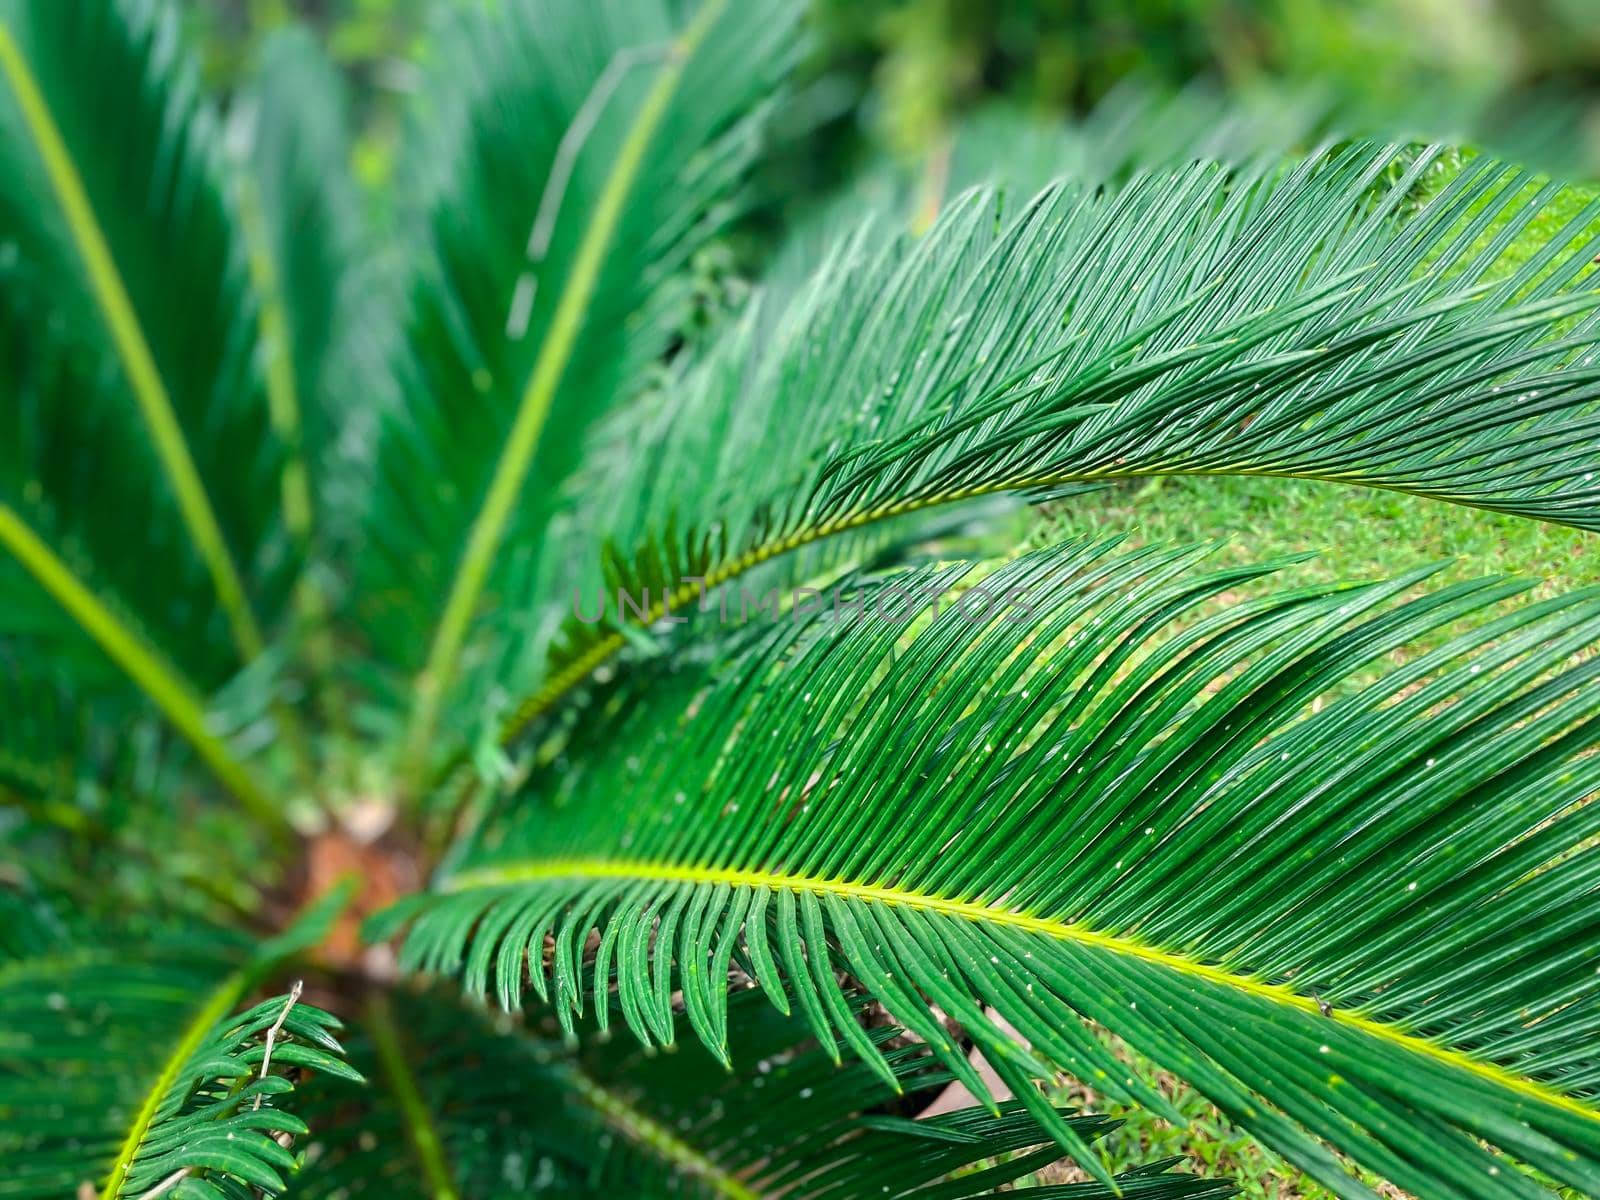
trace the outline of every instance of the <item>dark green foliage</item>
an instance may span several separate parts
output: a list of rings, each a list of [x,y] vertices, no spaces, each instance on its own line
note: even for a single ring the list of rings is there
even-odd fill
[[[973,1108],[914,1122],[892,1109],[926,1102],[950,1079],[927,1051],[891,1026],[879,1026],[868,1035],[890,1066],[894,1089],[859,1062],[840,1068],[808,1041],[805,1027],[748,993],[728,1000],[730,1036],[738,1064],[732,1074],[692,1036],[658,1053],[627,1039],[599,1038],[587,1027],[576,1050],[556,1039],[554,1030],[508,1023],[440,995],[402,995],[370,1024],[403,1056],[398,1063],[365,1042],[351,1045],[352,1059],[376,1082],[389,1070],[411,1070],[427,1109],[438,1116],[438,1151],[465,1195],[658,1196],[848,1198],[865,1195],[958,1198],[983,1195],[1054,1160],[1058,1153],[1020,1104],[1008,1101],[997,1115]],[[361,1105],[359,1121],[348,1121],[292,1195],[426,1195],[430,1180],[393,1155],[392,1147],[407,1136],[404,1118],[379,1092],[369,1097],[338,1085],[306,1097],[308,1114],[321,1106]],[[1118,1180],[1125,1196],[1180,1199],[1229,1196],[1228,1184],[1169,1174],[1161,1163]],[[1080,1138],[1091,1141],[1116,1124],[1099,1117],[1061,1113]],[[1112,1192],[1088,1186],[1040,1193],[1095,1200]]]
[[[238,190],[260,303],[276,310],[263,324],[262,375],[284,374],[272,415],[279,439],[310,474],[307,490],[313,511],[291,520],[289,532],[303,554],[312,521],[323,535],[338,531],[332,519],[350,508],[348,458],[335,443],[351,414],[359,410],[358,389],[369,388],[375,351],[363,344],[363,325],[372,319],[377,273],[364,257],[371,250],[361,221],[362,199],[347,174],[350,147],[345,80],[306,30],[288,29],[264,41],[254,84],[229,115],[247,149],[239,169]],[[290,474],[278,482],[280,492],[296,487]]]
[[[306,1124],[285,1109],[292,1087],[286,1069],[358,1078],[341,1060],[335,1017],[282,995],[232,1014],[249,987],[283,957],[323,934],[315,917],[286,938],[252,955],[231,938],[190,927],[149,936],[138,955],[86,935],[70,936],[47,909],[8,898],[4,910],[14,944],[0,962],[0,1158],[7,1166],[0,1196],[45,1198],[71,1194],[85,1181],[108,1197],[141,1197],[172,1176],[171,1194],[194,1199],[280,1193],[296,1159],[274,1137],[305,1135]],[[269,1029],[274,1039],[266,1075],[261,1072]]]
[[[515,421],[544,371],[557,370],[562,393],[589,397],[551,410],[489,584],[501,604],[520,609],[539,593],[531,551],[542,543],[589,428],[636,397],[686,319],[685,263],[739,211],[742,175],[759,146],[772,95],[796,49],[795,6],[768,0],[698,6],[605,0],[593,4],[505,5],[464,13],[443,40],[419,125],[411,171],[419,228],[404,282],[409,294],[404,332],[393,347],[396,402],[383,416],[375,481],[358,579],[365,629],[388,664],[420,670],[469,532]],[[555,325],[588,239],[620,201],[578,329]],[[627,145],[652,100],[660,98],[656,127],[631,178],[622,174]],[[579,117],[576,159],[560,159],[557,151]],[[551,352],[552,332],[573,342],[565,354]],[[656,93],[668,71],[682,70],[667,92]]]
[[[250,585],[246,599],[267,621],[281,600],[286,559],[278,519],[276,481],[282,461],[254,370],[256,301],[249,288],[243,242],[223,178],[218,123],[178,51],[172,11],[154,0],[7,0],[0,13],[33,73],[90,202],[230,555]],[[143,420],[87,267],[11,88],[0,90],[0,224],[5,250],[0,335],[8,398],[0,415],[0,493],[48,537],[72,546],[74,566],[91,568],[96,586],[116,598],[162,650],[210,688],[224,681],[238,662],[225,610],[214,602],[204,562],[191,545],[175,497],[159,483],[155,439]],[[27,588],[8,581],[6,625],[12,629]]]
[[[296,1160],[280,1140],[309,1133],[304,1121],[277,1107],[294,1088],[281,1074],[261,1074],[268,1030],[275,1036],[269,1065],[354,1077],[336,1056],[341,1049],[328,1030],[337,1020],[289,996],[273,998],[228,1021],[190,1056],[156,1109],[150,1131],[119,1185],[117,1196],[141,1196],[183,1170],[188,1172],[172,1190],[172,1195],[190,1200],[250,1196],[250,1187],[275,1195],[281,1193]]]

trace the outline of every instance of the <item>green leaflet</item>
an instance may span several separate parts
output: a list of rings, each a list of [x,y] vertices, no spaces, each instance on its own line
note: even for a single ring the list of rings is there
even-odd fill
[[[296,1160],[274,1135],[306,1135],[310,1127],[278,1106],[294,1087],[280,1075],[269,1073],[272,1065],[306,1068],[355,1080],[361,1078],[341,1062],[341,1047],[329,1031],[338,1027],[338,1020],[290,995],[268,999],[236,1017],[229,1017],[223,1000],[231,991],[225,985],[179,1042],[185,1058],[168,1074],[164,1074],[147,1110],[141,1110],[136,1140],[125,1146],[101,1195],[103,1200],[142,1196],[174,1179],[169,1193],[192,1200],[230,1195],[222,1180],[255,1188],[272,1197],[283,1193]],[[273,1039],[267,1074],[261,1074],[269,1031]]]
[[[421,970],[464,970],[470,985],[518,1005],[525,966],[563,1014],[580,1010],[593,983],[616,987],[629,1026],[647,1040],[671,1038],[668,997],[682,988],[690,1013],[722,1010],[719,973],[699,971],[708,945],[736,954],[777,1003],[803,1012],[819,1035],[876,1062],[842,1012],[830,960],[849,972],[937,1050],[944,1043],[926,1002],[961,1020],[1014,1093],[1047,1067],[1066,1069],[1127,1102],[1148,1102],[1077,1023],[1091,1017],[1189,1081],[1300,1167],[1349,1197],[1367,1194],[1310,1135],[1327,1140],[1411,1192],[1485,1197],[1543,1193],[1477,1140],[1573,1185],[1592,1189],[1600,1167],[1596,1063],[1572,1053],[1593,1013],[1596,851],[1600,812],[1575,805],[1600,782],[1592,755],[1600,662],[1562,663],[1600,636],[1600,596],[1588,593],[1505,611],[1360,689],[1345,682],[1417,637],[1497,604],[1524,586],[1486,579],[1395,604],[1427,571],[1382,584],[1268,594],[1201,615],[1199,605],[1262,574],[1261,568],[1197,573],[1195,548],[1118,552],[1077,542],[1022,558],[982,582],[995,595],[1022,588],[1037,604],[1024,621],[946,611],[911,637],[891,620],[832,626],[827,611],[763,634],[732,661],[641,679],[634,700],[581,732],[562,769],[537,772],[411,912],[406,960]],[[970,581],[961,569],[928,569],[895,585],[949,589]],[[985,1005],[1016,1029],[1030,1051],[991,1024]],[[721,1045],[713,1017],[696,1024],[699,1038]],[[581,952],[590,927],[603,935],[593,960]],[[554,938],[550,972],[539,969],[546,935]]]

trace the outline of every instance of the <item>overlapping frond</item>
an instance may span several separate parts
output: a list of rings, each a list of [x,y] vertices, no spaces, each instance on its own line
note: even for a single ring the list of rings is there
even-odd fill
[[[279,454],[257,377],[255,313],[238,225],[222,180],[217,122],[198,92],[177,36],[177,16],[164,0],[9,0],[0,7],[0,158],[0,285],[6,359],[3,502],[69,559],[92,566],[93,589],[113,595],[142,633],[205,688],[214,687],[260,649],[281,595],[286,558],[277,517]]]
[[[798,582],[831,583],[961,523],[980,505],[1067,493],[1139,474],[1293,475],[1401,491],[1600,530],[1600,201],[1528,257],[1510,253],[1557,191],[1526,171],[1440,152],[1344,143],[1287,166],[1233,154],[1289,138],[1291,112],[1232,139],[1218,108],[1107,121],[1031,157],[1079,175],[1019,204],[1016,188],[863,224],[812,261],[806,240],[781,254],[764,298],[695,354],[694,258],[729,226],[797,48],[798,7],[782,0],[487,0],[451,16],[420,104],[398,301],[361,262],[337,70],[304,33],[270,41],[237,117],[232,164],[178,42],[174,0],[0,0],[0,1198],[564,1193],[960,1197],[993,1191],[1067,1150],[1099,1181],[1036,1194],[1210,1198],[1229,1185],[1170,1174],[1169,1163],[1113,1178],[1091,1145],[1113,1122],[1058,1109],[1037,1085],[1065,1070],[1121,1104],[1171,1105],[1106,1047],[1102,1029],[1192,1082],[1235,1120],[1342,1195],[1373,1200],[1336,1150],[1422,1197],[1536,1198],[1549,1180],[1600,1195],[1600,593],[1505,607],[1518,585],[1465,582],[1409,599],[1426,571],[1386,583],[1237,597],[1266,567],[1200,573],[1198,550],[1068,543],[986,573],[946,566],[863,582],[854,612],[810,593],[772,601],[774,627],[698,636]],[[242,751],[310,745],[283,715],[290,654],[320,683],[365,674],[356,723],[384,743],[307,793],[358,793],[403,812],[429,767],[498,721],[508,690],[537,689],[478,750],[510,745],[565,695],[595,683],[441,871],[397,912],[406,960],[520,1011],[526,988],[553,1002],[553,1016],[494,1016],[342,976],[367,1007],[350,1086],[333,1022],[298,991],[249,1005],[329,930],[340,894],[268,942],[148,916],[263,918],[284,872],[254,839],[293,832]],[[978,1050],[1016,1099],[920,1121],[902,1094],[954,1082],[987,1098]],[[286,1111],[288,1074],[309,1071],[327,1119],[313,1169],[294,1174],[308,1122]],[[153,708],[261,827],[212,813]],[[336,641],[320,582],[357,545],[349,642]],[[988,174],[981,126],[935,174]],[[305,891],[315,895],[338,838],[317,839]],[[943,612],[916,616],[919,592],[948,592]],[[905,1029],[869,1028],[865,996]]]
[[[294,930],[257,948],[203,929],[157,929],[130,948],[128,936],[94,938],[8,905],[8,916],[28,919],[29,935],[0,964],[0,1158],[6,1165],[0,1196],[53,1198],[73,1194],[87,1182],[104,1198],[143,1196],[182,1170],[167,1190],[192,1199],[249,1196],[249,1186],[277,1195],[293,1159],[273,1136],[305,1133],[305,1125],[283,1109],[288,1066],[355,1077],[339,1060],[332,1017],[282,996],[233,1016],[254,986],[285,956],[303,949],[326,931],[327,908],[310,913]],[[268,1073],[261,1079],[267,1032],[275,1028]]]
[[[235,685],[235,703],[257,721],[277,700],[279,662],[265,658],[266,642],[296,558],[284,540],[278,500],[282,454],[270,424],[257,364],[258,326],[240,229],[223,176],[214,114],[200,98],[177,37],[177,17],[165,0],[74,0],[52,5],[7,0],[0,13],[0,451],[0,632],[26,656],[49,660],[79,701],[94,699],[129,715],[153,705],[193,747],[210,771],[264,824],[282,826],[282,815],[232,745],[212,728],[208,698],[249,663],[257,669]]]
[[[593,986],[615,986],[629,1027],[649,1041],[671,1041],[670,994],[680,988],[697,1036],[722,1047],[723,965],[734,955],[775,1000],[882,1069],[882,1058],[848,1021],[833,967],[844,968],[961,1075],[970,1075],[926,1006],[961,1020],[1000,1075],[1044,1122],[1053,1119],[1027,1080],[1060,1067],[1120,1100],[1163,1108],[1161,1097],[1123,1072],[1079,1021],[1089,1017],[1190,1082],[1298,1166],[1347,1197],[1370,1197],[1323,1148],[1324,1139],[1418,1196],[1542,1196],[1508,1157],[1587,1191],[1600,1181],[1600,1058],[1594,1056],[1597,851],[1599,659],[1569,660],[1600,638],[1600,597],[1592,592],[1485,614],[1524,586],[1490,579],[1455,584],[1396,605],[1428,572],[1368,586],[1321,586],[1239,601],[1260,567],[1197,572],[1192,547],[1117,553],[1082,542],[1028,555],[980,581],[957,567],[896,576],[861,615],[827,606],[766,632],[735,660],[661,671],[638,695],[615,697],[414,905],[405,961],[422,970],[463,970],[467,986],[517,1007],[527,981],[570,1016]],[[1414,640],[1479,613],[1475,624],[1361,687],[1350,682]],[[946,609],[907,640],[904,621],[942,592]]]
[[[360,1092],[335,1084],[306,1098],[316,1128],[318,1151],[291,1191],[294,1196],[510,1196],[546,1192],[570,1197],[619,1195],[755,1198],[958,1197],[986,1195],[1054,1160],[1059,1153],[1019,1104],[1007,1103],[998,1115],[972,1108],[915,1121],[890,1109],[898,1094],[859,1062],[839,1067],[810,1043],[806,1027],[750,994],[735,994],[727,1004],[728,1035],[737,1052],[732,1073],[692,1038],[667,1053],[645,1053],[635,1042],[600,1039],[588,1028],[579,1044],[564,1043],[551,1028],[511,1026],[441,996],[422,994],[380,999],[350,1051],[372,1083]],[[928,1099],[949,1077],[926,1050],[889,1025],[868,1031],[905,1094]],[[1228,1182],[1170,1173],[1166,1162],[1121,1175],[1122,1195],[1154,1199],[1224,1197],[1234,1190]],[[1062,1116],[1087,1143],[1117,1125],[1107,1118],[1063,1112]],[[1045,1190],[1038,1196],[1111,1197],[1103,1186]],[[316,1118],[322,1107],[345,1118],[331,1126]]]
[[[690,256],[738,210],[740,186],[778,85],[795,53],[797,12],[778,2],[650,3],[479,5],[453,17],[438,49],[438,87],[430,95],[416,154],[429,250],[414,270],[402,361],[395,366],[400,400],[385,417],[360,580],[366,628],[385,661],[414,672],[427,666],[433,693],[450,686],[468,628],[488,588],[501,605],[525,602],[527,553],[557,505],[555,489],[571,468],[594,418],[634,397],[683,324],[690,294],[681,271]],[[433,719],[426,709],[417,718],[419,740]]]
[[[754,316],[728,337],[623,464],[613,457],[613,487],[591,497],[572,537],[552,550],[552,598],[529,651],[503,668],[507,683],[537,677],[540,648],[555,642],[540,685],[503,727],[510,739],[629,642],[628,632],[693,607],[704,587],[738,580],[807,546],[928,509],[998,492],[1031,493],[1067,484],[1163,473],[1290,475],[1395,489],[1592,528],[1600,492],[1594,473],[1600,294],[1591,285],[1600,207],[1590,205],[1533,258],[1490,284],[1484,278],[1548,197],[1525,172],[1476,159],[1419,209],[1412,190],[1435,156],[1358,144],[1255,180],[1203,165],[1151,173],[1110,192],[1060,185],[1009,217],[989,194],[972,192],[920,240],[866,230],[837,249],[782,314]],[[591,609],[597,593],[613,592],[606,619],[585,625],[573,619],[574,589]],[[617,585],[649,594],[644,619],[618,616]],[[593,550],[597,529],[610,540],[605,554]]]

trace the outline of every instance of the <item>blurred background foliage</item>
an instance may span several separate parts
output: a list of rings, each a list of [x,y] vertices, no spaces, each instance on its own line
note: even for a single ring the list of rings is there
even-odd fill
[[[1513,90],[1600,85],[1600,17],[1592,0],[1033,0],[913,0],[909,2],[828,0],[824,9],[824,59],[854,62],[877,83],[882,99],[878,126],[891,145],[909,151],[933,137],[961,109],[995,93],[1042,112],[1082,112],[1130,76],[1173,86],[1208,77],[1241,89],[1272,82],[1314,86],[1406,117],[1409,106],[1445,82],[1461,103],[1480,104]]]
[[[865,159],[884,153],[914,163],[940,146],[967,113],[996,101],[1047,119],[1085,113],[1121,84],[1171,89],[1204,79],[1248,94],[1274,90],[1309,96],[1354,120],[1394,132],[1490,143],[1503,154],[1530,160],[1554,154],[1589,174],[1600,161],[1600,7],[1595,0],[816,0],[812,15],[812,52],[803,84],[787,114],[788,152],[775,181],[785,192],[823,190]],[[359,136],[355,142],[356,174],[370,188],[391,173],[406,97],[428,52],[430,33],[459,5],[497,0],[191,0],[187,10],[211,88],[225,93],[244,79],[265,36],[296,20],[310,26],[350,78]],[[1537,109],[1547,124],[1531,132],[1522,116]]]

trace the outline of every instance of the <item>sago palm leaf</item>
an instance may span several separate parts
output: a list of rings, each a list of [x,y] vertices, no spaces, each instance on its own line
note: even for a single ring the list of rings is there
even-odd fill
[[[782,314],[756,316],[734,331],[646,436],[594,457],[571,538],[551,551],[552,599],[528,647],[512,648],[502,680],[527,679],[559,627],[543,683],[502,726],[507,742],[630,641],[628,631],[694,608],[707,588],[737,580],[757,592],[805,572],[744,577],[798,550],[973,497],[1152,474],[1267,474],[1366,484],[1592,528],[1600,486],[1594,477],[1600,293],[1591,287],[1600,205],[1591,205],[1531,260],[1490,284],[1483,279],[1548,196],[1525,173],[1478,159],[1416,212],[1407,199],[1436,152],[1408,155],[1360,144],[1254,181],[1203,165],[1145,175],[1112,192],[1063,184],[1008,217],[991,194],[968,194],[923,239],[887,238],[870,228],[838,249]],[[608,592],[606,619],[583,626],[573,619],[574,590],[589,611]],[[617,586],[646,601],[644,618],[618,615]],[[610,540],[604,555],[592,549],[597,530]]]
[[[1059,1153],[1020,1105],[1006,1104],[1000,1117],[975,1108],[915,1121],[882,1110],[897,1094],[859,1062],[840,1068],[808,1042],[805,1026],[747,993],[730,998],[728,1014],[737,1067],[732,1074],[692,1039],[668,1054],[645,1053],[636,1043],[598,1040],[589,1029],[579,1046],[564,1045],[552,1029],[495,1028],[488,1015],[438,995],[379,998],[362,1024],[368,1038],[351,1041],[351,1058],[372,1082],[360,1091],[336,1082],[307,1095],[304,1110],[317,1128],[317,1154],[290,1192],[297,1196],[470,1196],[482,1200],[541,1192],[570,1196],[673,1196],[738,1198],[962,1197],[984,1195],[1053,1161]],[[904,1092],[924,1098],[949,1079],[925,1049],[885,1025],[870,1033]],[[1167,1173],[1160,1162],[1118,1178],[1124,1197],[1193,1198],[1229,1196],[1229,1183]],[[1061,1114],[1086,1142],[1117,1125],[1104,1117]],[[1038,1196],[1111,1197],[1103,1186],[1039,1191]]]
[[[339,1024],[328,1013],[298,1002],[298,992],[264,1001],[241,1015],[225,1019],[197,1048],[172,1081],[133,1160],[107,1187],[105,1195],[135,1198],[167,1193],[181,1200],[238,1200],[283,1194],[296,1160],[283,1142],[310,1131],[306,1123],[269,1101],[281,1104],[294,1085],[271,1069],[289,1067],[351,1075],[338,1056],[342,1049],[329,1031]]]
[[[80,399],[89,377],[65,347],[51,347],[49,334],[31,332],[13,317],[14,294],[0,290],[0,484],[0,530],[6,549],[0,572],[5,601],[0,633],[14,657],[49,663],[80,703],[94,699],[131,722],[150,703],[191,743],[200,758],[254,815],[270,826],[282,820],[254,777],[210,724],[204,692],[157,643],[176,644],[183,621],[198,629],[213,602],[203,581],[191,590],[183,581],[180,564],[163,560],[163,545],[139,554],[142,542],[121,522],[148,516],[151,494],[145,477],[126,474],[97,458],[93,431],[79,428]],[[106,589],[107,561],[124,570],[125,587]],[[90,522],[111,542],[98,546],[76,518],[88,511]],[[152,611],[177,623],[152,638]],[[266,703],[264,696],[247,704],[257,712]]]
[[[1396,605],[1428,572],[1368,586],[1324,586],[1237,600],[1261,567],[1196,573],[1197,549],[1108,550],[1082,542],[1028,555],[980,582],[956,567],[895,577],[857,618],[828,606],[766,632],[741,656],[627,683],[414,905],[405,961],[422,970],[464,970],[466,985],[516,1007],[527,979],[570,1015],[592,987],[614,988],[629,1027],[645,1039],[672,1041],[675,989],[698,1036],[722,1054],[726,1039],[724,965],[735,955],[775,1001],[889,1073],[850,1017],[833,969],[845,969],[974,1088],[981,1087],[925,1005],[961,1021],[1010,1088],[1082,1159],[1083,1153],[1028,1080],[1064,1068],[1116,1100],[1167,1107],[1114,1061],[1079,1018],[1106,1026],[1342,1196],[1369,1198],[1318,1139],[1423,1197],[1541,1196],[1544,1190],[1488,1147],[1586,1191],[1600,1186],[1600,1061],[1594,1054],[1599,806],[1582,802],[1600,785],[1598,658],[1562,665],[1600,638],[1600,596],[1591,591],[1502,612],[1359,687],[1351,681],[1410,643],[1524,590],[1501,580],[1462,582]],[[906,641],[904,620],[942,591],[947,608]]]
[[[341,682],[330,619],[343,578],[328,565],[346,553],[363,505],[362,489],[369,481],[371,452],[351,452],[370,435],[372,416],[356,398],[369,395],[381,365],[381,352],[369,330],[380,325],[383,258],[374,254],[358,219],[363,204],[350,173],[352,142],[345,85],[336,67],[309,30],[290,27],[265,40],[250,88],[232,109],[230,142],[236,146],[235,185],[260,313],[262,372],[274,432],[285,450],[279,488],[285,529],[294,557],[309,567],[295,584],[292,648],[302,653],[318,709],[333,734],[346,732],[348,701],[334,693]]]
[[[90,1181],[104,1200],[158,1194],[203,1198],[250,1195],[241,1186],[279,1193],[292,1159],[272,1135],[305,1133],[305,1124],[283,1110],[283,1067],[296,1067],[354,1078],[330,1032],[338,1023],[320,1010],[279,997],[233,1015],[255,986],[285,958],[320,939],[330,915],[326,908],[309,913],[297,927],[258,948],[241,948],[236,939],[197,930],[158,931],[131,953],[124,937],[70,940],[58,926],[18,912],[37,929],[19,956],[0,963],[0,1152],[8,1166],[0,1197],[61,1197]],[[261,1078],[267,1030],[274,1030],[270,1062],[280,1073]]]
[[[273,859],[275,827],[257,827],[193,786],[187,758],[173,749],[154,720],[130,721],[118,708],[82,702],[60,674],[34,662],[25,667],[0,646],[0,863],[0,884],[43,892],[84,922],[122,921],[132,906],[213,922],[257,917],[264,906],[262,889],[282,884],[281,866]]]
[[[424,755],[443,691],[451,686],[472,619],[491,583],[504,603],[521,601],[520,560],[552,512],[552,487],[569,472],[583,431],[604,409],[631,398],[684,323],[681,267],[736,211],[738,190],[774,92],[794,55],[796,11],[777,1],[607,3],[476,5],[455,17],[438,50],[439,70],[416,150],[429,252],[413,274],[396,404],[383,421],[374,498],[360,572],[366,631],[385,661],[423,674],[411,738],[414,754]]]
[[[152,628],[183,633],[163,645],[172,653],[216,652],[191,661],[207,683],[216,683],[228,659],[210,633],[252,655],[262,647],[261,611],[273,598],[244,583],[271,562],[278,460],[254,377],[255,317],[238,230],[222,190],[216,120],[198,97],[188,64],[178,51],[174,12],[154,0],[68,0],[62,3],[9,0],[0,10],[0,119],[5,131],[0,233],[10,248],[7,291],[34,336],[66,345],[93,364],[77,379],[76,404],[45,407],[40,419],[77,439],[71,463],[39,454],[35,471],[77,472],[60,495],[48,475],[37,482],[91,547],[108,586],[126,586],[144,547],[171,545],[170,557],[185,569],[166,589],[175,600],[187,594],[177,581],[194,573],[213,584],[220,627],[194,613],[141,612]],[[141,479],[153,493],[140,511],[103,512],[82,493],[92,476],[119,488]]]
[[[216,120],[199,95],[176,39],[176,15],[160,0],[5,0],[0,7],[0,359],[0,544],[6,552],[4,631],[82,673],[85,689],[107,684],[81,663],[89,645],[98,648],[191,742],[212,771],[266,823],[279,820],[258,784],[207,726],[205,696],[263,651],[294,561],[280,519],[281,447],[273,433],[258,371],[259,313],[249,287],[244,240],[222,177]],[[261,708],[271,702],[271,671],[263,668]]]

